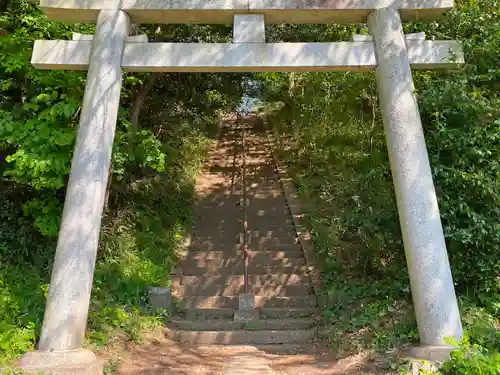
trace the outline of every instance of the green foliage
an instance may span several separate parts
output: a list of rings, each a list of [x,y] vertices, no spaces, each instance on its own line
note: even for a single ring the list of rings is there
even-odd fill
[[[464,325],[465,333],[463,340],[459,345],[459,349],[452,352],[450,360],[443,362],[437,375],[500,375],[500,330],[499,321],[484,309],[467,303],[463,307],[461,311]]]
[[[116,188],[110,200],[112,204],[106,217],[102,232],[98,265],[95,272],[92,301],[89,313],[90,342],[94,345],[102,346],[117,338],[138,340],[143,329],[154,327],[163,321],[166,312],[150,311],[147,307],[147,287],[152,286],[168,286],[170,271],[177,259],[176,250],[189,233],[191,220],[191,202],[194,191],[194,178],[201,165],[206,149],[206,138],[197,129],[174,129],[169,135],[170,142],[179,146],[175,148],[166,146],[165,160],[168,167],[163,174],[152,174],[127,182]]]
[[[4,158],[9,164],[4,174],[14,182],[30,185],[36,189],[58,189],[64,187],[64,177],[68,174],[74,139],[74,133],[77,123],[77,113],[80,105],[84,83],[84,75],[80,73],[35,70],[29,63],[33,44],[35,39],[67,39],[73,30],[70,26],[47,21],[37,6],[18,0],[12,2],[10,9],[0,15],[0,27],[3,31],[0,36],[0,147],[8,151]],[[89,30],[88,26],[76,29]]]
[[[164,172],[143,171],[141,178],[129,178],[120,182],[114,189],[110,198],[110,204],[104,220],[94,280],[94,285],[89,317],[88,345],[103,346],[115,340],[139,340],[141,331],[159,325],[166,316],[167,312],[150,310],[147,305],[146,293],[149,286],[169,286],[170,270],[177,258],[176,250],[182,243],[190,228],[191,201],[194,190],[193,183],[205,154],[207,139],[201,130],[193,127],[178,127],[166,133],[168,142],[164,144],[166,167]],[[10,209],[1,213],[8,221],[1,220],[0,226],[7,222],[10,228],[2,227],[0,242],[6,243],[0,255],[0,363],[6,363],[28,350],[32,349],[41,327],[45,298],[48,288],[48,277],[55,244],[39,234],[22,214],[22,205],[17,206],[7,200],[2,206]],[[15,241],[24,245],[24,250],[14,254],[8,253]],[[13,228],[18,231],[10,234]]]
[[[162,142],[149,130],[141,130],[136,133],[134,139],[132,146],[129,131],[130,133],[130,123],[125,119],[121,119],[122,129],[119,129],[116,135],[115,146],[113,152],[113,177],[119,181],[126,177],[132,170],[143,169],[150,169],[159,172],[163,172],[165,168],[165,155]]]
[[[435,180],[439,190],[439,202],[454,275],[459,292],[475,296],[482,303],[500,315],[500,281],[498,277],[500,266],[500,99],[500,67],[498,53],[500,46],[500,28],[499,3],[495,1],[479,1],[475,2],[461,1],[458,6],[441,25],[434,25],[429,32],[430,37],[459,39],[463,42],[467,64],[461,71],[447,75],[429,74],[418,74],[417,81],[421,112],[426,127],[428,145]]]
[[[40,275],[40,270],[30,266],[22,265],[15,266],[6,264],[2,262],[0,266],[0,310],[2,313],[0,320],[0,363],[4,363],[11,360],[16,356],[32,348],[33,344],[39,333],[40,326],[43,316],[43,308],[48,285],[46,279]]]
[[[465,342],[460,349],[451,353],[451,360],[445,362],[442,366],[442,370],[437,374],[450,375],[496,375],[500,374],[500,353],[496,352],[492,352],[474,344],[473,346]]]
[[[32,193],[28,190],[23,191],[10,185],[3,185],[0,197],[0,260],[4,262],[22,263],[28,261],[42,268],[46,267],[47,259],[53,255],[53,249],[54,241],[49,238],[44,238],[34,227],[32,223],[32,219],[25,215],[22,201],[28,201],[33,197]]]
[[[157,74],[152,88],[145,95],[144,102],[137,108],[137,97],[150,76],[143,74],[125,74],[112,165],[89,317],[88,345],[102,346],[116,340],[139,340],[141,331],[155,326],[168,316],[168,311],[150,311],[147,306],[146,293],[148,286],[169,286],[170,269],[176,258],[176,250],[183,241],[190,227],[190,205],[194,191],[193,182],[204,156],[207,138],[217,127],[216,119],[221,111],[231,109],[241,93],[242,75],[218,74]],[[0,363],[7,363],[33,347],[39,335],[50,272],[76,133],[85,80],[85,73],[35,70],[29,63],[34,39],[70,39],[72,32],[92,33],[92,25],[66,25],[48,21],[37,7],[23,0],[13,0],[0,6],[0,326]],[[232,29],[226,26],[183,26],[167,25],[158,33],[158,27],[143,27],[140,31],[168,39],[190,41],[226,41]],[[131,119],[133,111],[139,109],[139,123],[132,126]]]
[[[267,73],[257,76],[264,88],[269,124],[275,132],[282,152],[282,158],[291,169],[298,191],[306,205],[305,209],[317,253],[324,263],[324,292],[327,303],[325,321],[331,332],[332,346],[340,351],[349,351],[369,347],[386,352],[401,343],[418,339],[409,299],[410,293],[404,252],[373,74],[357,73],[285,74]],[[498,316],[500,304],[500,236],[500,96],[500,81],[498,53],[500,46],[499,2],[486,0],[457,1],[454,10],[440,22],[407,24],[407,32],[425,31],[429,39],[457,39],[463,43],[467,63],[464,68],[453,72],[419,72],[414,74],[419,102],[454,279],[458,293],[484,308],[487,313]],[[309,25],[303,29],[293,26],[277,26],[273,35],[278,39],[312,39],[322,41],[323,36],[344,40],[356,27]],[[498,343],[485,332],[474,336],[472,347],[477,344],[484,349],[486,341]],[[388,316],[396,323],[389,324],[381,317]],[[481,356],[492,352],[481,349]],[[488,322],[490,328],[499,322]]]

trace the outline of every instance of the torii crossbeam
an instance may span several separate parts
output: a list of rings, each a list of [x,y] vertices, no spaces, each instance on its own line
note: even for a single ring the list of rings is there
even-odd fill
[[[445,342],[446,337],[461,338],[462,329],[417,102],[415,95],[411,69],[454,68],[464,63],[463,53],[459,44],[453,41],[427,41],[422,33],[404,36],[401,20],[433,20],[453,6],[452,0],[118,0],[41,0],[40,5],[51,19],[69,22],[96,22],[95,36],[75,34],[72,41],[36,41],[31,64],[40,69],[88,70],[79,126],[41,336],[37,351],[24,356],[21,363],[26,370],[65,374],[69,366],[73,374],[87,374],[100,372],[93,353],[82,349],[87,319],[101,220],[119,104],[123,71],[189,72],[331,71],[375,70],[410,279],[421,344],[414,353],[432,360],[440,350],[450,351]],[[148,43],[145,36],[129,36],[132,23],[234,23],[233,43],[220,44]],[[354,35],[352,42],[320,43],[265,43],[265,23],[352,23],[367,22],[371,36]]]

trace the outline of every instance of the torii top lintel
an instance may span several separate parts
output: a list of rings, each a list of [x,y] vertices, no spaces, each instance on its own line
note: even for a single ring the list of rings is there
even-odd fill
[[[376,9],[391,7],[399,9],[402,19],[407,21],[416,20],[434,20],[453,7],[453,0],[41,0],[40,5],[50,19],[73,23],[94,23],[100,10],[105,9],[121,9],[128,13],[133,23],[158,24],[231,24],[235,14],[265,14],[265,23],[270,24],[288,23],[293,24],[361,23],[366,22],[368,15]]]

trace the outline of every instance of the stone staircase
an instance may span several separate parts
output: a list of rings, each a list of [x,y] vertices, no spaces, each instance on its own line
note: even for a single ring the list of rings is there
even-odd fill
[[[197,201],[195,205],[192,241],[185,253],[173,281],[173,293],[180,301],[179,311],[167,327],[167,337],[187,343],[201,345],[279,345],[283,350],[288,344],[292,349],[298,344],[304,344],[316,337],[315,324],[317,304],[303,251],[296,238],[296,233],[281,186],[266,136],[256,125],[253,118],[246,121],[227,123],[222,127],[219,141],[210,152],[205,172],[197,182]],[[255,306],[259,313],[259,320],[248,322],[233,321],[234,315],[239,306],[239,294],[244,293],[244,264],[242,247],[243,229],[243,182],[246,186],[247,217],[250,231],[249,292],[255,296]],[[242,175],[243,153],[246,157],[246,177],[244,182]],[[245,133],[245,153],[242,146],[242,132]]]

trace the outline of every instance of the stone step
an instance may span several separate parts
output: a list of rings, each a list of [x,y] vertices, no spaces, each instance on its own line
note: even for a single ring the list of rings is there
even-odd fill
[[[201,296],[236,296],[245,291],[243,283],[230,285],[205,284],[201,283],[193,285],[179,285],[175,287],[176,294],[182,296],[196,295]],[[249,291],[256,296],[275,297],[288,297],[310,295],[314,292],[311,284],[300,284],[298,285],[261,286],[250,286]]]
[[[207,221],[212,222],[212,221],[221,222],[222,218],[225,220],[243,221],[243,211],[242,206],[227,207],[222,209],[212,207],[211,209],[206,208],[202,209],[195,209],[193,213],[193,222],[199,227]],[[252,226],[263,225],[260,223],[270,223],[274,224],[285,223],[293,218],[288,210],[289,209],[278,212],[270,212],[263,209],[255,209],[249,208],[247,215],[247,219]]]
[[[252,345],[257,349],[268,354],[283,355],[310,354],[314,354],[318,352],[318,350],[313,343],[309,342],[303,342],[305,343],[283,344],[260,344]]]
[[[193,239],[187,251],[198,251],[207,252],[211,251],[234,252],[242,254],[242,245],[240,244],[238,238],[238,243],[234,242],[233,243],[217,244],[213,241],[209,239],[202,240]],[[302,251],[302,246],[298,243],[276,244],[262,243],[251,243],[248,246],[248,250],[254,252],[274,252],[279,251],[288,252],[292,251],[295,252]]]
[[[244,233],[244,229],[243,220],[234,221],[232,224],[227,223],[222,225],[217,222],[203,226],[195,225],[195,227],[192,231],[192,237],[201,239],[210,238],[219,241],[222,243],[227,242],[227,239],[234,237],[238,237],[240,233]],[[266,227],[260,226],[256,226],[255,223],[249,223],[249,233],[252,239],[260,242],[279,241],[289,243],[294,241],[297,235],[296,234],[295,228],[292,224],[276,225]]]
[[[292,285],[309,285],[310,281],[310,277],[305,274],[264,274],[262,275],[249,275],[249,282],[251,286],[266,287],[282,287]],[[243,285],[244,279],[243,273],[239,275],[207,274],[209,275],[197,276],[190,276],[182,275],[180,278],[180,284],[186,286],[211,285],[224,285],[231,286],[238,285],[236,286]]]
[[[310,295],[306,296],[280,297],[273,297],[255,296],[255,304],[256,308],[311,308],[317,306],[317,301],[315,295]],[[186,296],[181,301],[181,306],[183,309],[206,308],[230,308],[234,309],[238,308],[238,296]]]
[[[241,265],[231,266],[209,266],[201,267],[197,266],[187,267],[182,267],[182,274],[186,276],[201,276],[215,273],[229,275],[236,275],[244,273],[244,268],[242,263]],[[284,265],[274,266],[270,266],[259,264],[250,264],[248,268],[248,273],[252,275],[281,274],[304,274],[308,272],[308,266],[290,266]]]
[[[244,232],[242,229],[240,232],[228,232],[220,233],[216,232],[211,235],[206,234],[202,236],[193,235],[191,239],[191,247],[201,247],[205,250],[215,250],[219,251],[230,250],[236,245],[240,244],[243,240],[242,236]],[[296,233],[295,230],[287,234],[283,233],[272,237],[263,231],[251,231],[247,236],[248,245],[254,248],[251,250],[261,250],[274,248],[276,250],[281,250],[280,247],[292,247],[296,244],[299,248],[294,250],[300,250]],[[210,247],[210,249],[206,249],[206,245]],[[214,249],[214,247],[219,247],[218,249]]]
[[[240,216],[228,218],[204,216],[199,218],[192,223],[192,230],[204,230],[205,227],[216,228],[223,230],[239,229],[243,227],[243,215]],[[249,224],[250,229],[257,230],[265,230],[279,228],[287,228],[290,230],[295,229],[293,221],[289,214],[287,218],[283,217],[280,218],[272,217],[259,216],[259,217],[254,216]]]
[[[225,246],[230,245],[239,244],[244,231],[242,230],[238,232],[215,232],[211,234],[207,233],[201,235],[193,234],[191,242],[194,245],[202,245],[206,244],[213,245],[219,245],[224,248]],[[279,246],[284,246],[298,243],[297,242],[296,232],[294,231],[287,234],[278,234],[275,236],[271,236],[261,231],[251,231],[247,236],[250,245],[254,244],[257,246],[268,246],[272,245]]]
[[[237,309],[225,308],[196,308],[192,309],[181,309],[179,313],[182,319],[189,320],[232,320]],[[260,318],[264,320],[275,319],[299,319],[314,318],[318,313],[317,308],[259,308]]]
[[[216,199],[210,200],[210,197],[206,197],[198,201],[197,202],[194,208],[196,214],[202,216],[208,214],[214,215],[215,214],[219,215],[223,214],[227,215],[231,214],[238,213],[242,210],[242,199],[239,197]],[[254,199],[248,198],[247,209],[249,216],[265,216],[283,216],[287,214],[289,215],[289,211],[284,197],[280,196],[272,199]]]
[[[172,329],[188,331],[221,331],[244,330],[248,331],[265,330],[305,330],[314,326],[316,322],[312,319],[279,319],[259,320],[251,323],[237,322],[229,319],[227,320],[198,320],[194,321],[186,320],[172,320],[167,325],[168,328]]]
[[[260,317],[262,319],[280,319],[303,318],[309,318],[317,315],[318,313],[317,308],[308,308],[263,308],[259,309]]]
[[[225,320],[223,321],[233,320],[236,309],[226,308],[198,308],[194,309],[180,309],[179,314],[182,319],[193,321],[204,320]]]
[[[259,261],[264,263],[274,259],[295,258],[304,258],[304,254],[303,251],[252,251],[248,254],[250,258],[255,261]],[[236,257],[242,257],[242,251],[198,251],[192,250],[186,252],[185,255],[186,259],[232,259]]]
[[[225,269],[229,268],[238,270],[243,268],[245,262],[243,256],[235,258],[227,259],[187,259],[181,262],[181,267],[187,269],[203,267],[214,269],[220,268],[221,269]],[[305,266],[306,262],[305,258],[289,258],[273,259],[269,258],[264,261],[261,259],[256,259],[250,258],[248,261],[249,270],[254,269],[258,269],[262,267],[298,267]]]
[[[235,330],[231,331],[187,331],[181,330],[165,329],[165,334],[169,339],[192,345],[241,345],[264,344],[289,344],[306,342],[315,338],[316,334],[315,330],[288,330],[274,331],[270,330],[258,331]]]

